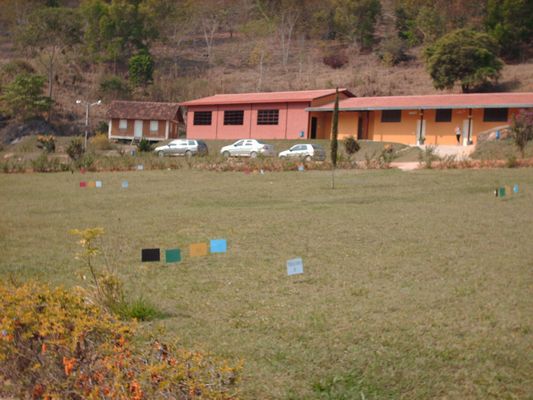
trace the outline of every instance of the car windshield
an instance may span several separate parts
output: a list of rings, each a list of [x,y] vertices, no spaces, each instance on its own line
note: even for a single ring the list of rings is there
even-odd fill
[[[258,140],[257,143],[264,145],[267,144],[265,142],[261,141]]]
[[[313,149],[318,150],[322,150],[324,149],[320,146],[318,145],[314,145],[314,144],[312,145]]]

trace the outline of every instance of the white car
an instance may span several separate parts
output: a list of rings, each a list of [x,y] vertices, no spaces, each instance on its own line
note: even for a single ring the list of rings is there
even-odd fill
[[[323,147],[319,145],[313,144],[296,144],[289,149],[284,151],[280,152],[278,156],[282,159],[291,158],[297,158],[304,159],[307,161],[315,160],[324,161],[326,158],[326,153]]]
[[[206,143],[200,140],[182,139],[178,139],[170,142],[166,145],[160,146],[155,148],[154,151],[156,154],[162,157],[166,155],[171,156],[190,156],[198,154],[199,155],[205,155],[208,153],[208,149]]]
[[[221,148],[220,153],[225,157],[235,156],[238,157],[249,157],[254,158],[259,155],[266,156],[275,156],[274,148],[272,145],[253,139],[242,139],[230,145]]]

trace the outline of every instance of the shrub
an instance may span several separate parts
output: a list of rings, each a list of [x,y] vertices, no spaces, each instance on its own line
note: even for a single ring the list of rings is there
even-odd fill
[[[51,153],[55,152],[56,146],[55,139],[53,135],[41,135],[37,136],[38,147],[44,149],[47,153]]]
[[[139,142],[137,146],[138,151],[141,152],[149,152],[152,150],[152,146],[150,142],[150,141],[146,140],[148,139],[142,138]]]
[[[83,155],[85,151],[83,141],[81,137],[76,137],[72,139],[67,148],[66,151],[69,157],[75,162],[77,162]]]
[[[433,162],[439,160],[439,157],[437,156],[435,147],[431,146],[426,146],[424,150],[419,154],[419,164],[423,167],[429,169],[431,169],[433,165]]]
[[[516,156],[512,155],[508,157],[506,161],[506,167],[509,168],[517,168],[519,165],[518,161]]]
[[[109,140],[106,134],[98,134],[96,135],[90,139],[90,144],[94,149],[99,150],[111,150],[113,147],[112,143]]]
[[[392,145],[388,144],[386,145],[385,145],[378,158],[379,162],[379,168],[390,168],[390,164],[398,157],[397,152]]]
[[[350,156],[354,155],[356,153],[360,150],[360,146],[356,139],[352,136],[348,136],[350,137],[345,138],[343,142],[345,150],[346,153]]]
[[[41,153],[37,159],[31,161],[32,168],[34,172],[54,172],[67,171],[70,169],[70,165],[62,163],[58,158],[51,158],[45,153]]]
[[[51,289],[44,285],[33,283],[16,286],[1,282],[0,287],[0,308],[2,312],[0,325],[0,397],[44,399],[165,399],[169,398],[190,399],[194,398],[227,400],[236,398],[236,383],[241,365],[230,365],[199,352],[193,352],[180,348],[175,344],[165,344],[155,338],[148,342],[136,335],[136,324],[119,322],[103,309],[87,301],[80,290],[70,292],[60,288]]]
[[[517,115],[513,115],[512,119],[511,128],[511,133],[515,143],[519,150],[523,159],[525,155],[525,149],[529,141],[533,140],[533,111],[527,110],[523,110]]]
[[[387,66],[391,67],[398,64],[403,61],[407,61],[408,57],[406,53],[407,49],[406,43],[400,38],[396,36],[391,37],[387,37],[381,44],[378,52],[378,56],[383,63]]]
[[[133,319],[141,321],[149,321],[162,318],[166,316],[152,304],[141,296],[135,300],[131,302],[124,300],[121,302],[117,302],[111,310],[122,319],[127,320]]]
[[[343,53],[334,53],[336,54],[331,54],[324,57],[323,59],[323,63],[328,66],[334,69],[338,69],[343,67],[344,65],[348,63],[348,57]]]

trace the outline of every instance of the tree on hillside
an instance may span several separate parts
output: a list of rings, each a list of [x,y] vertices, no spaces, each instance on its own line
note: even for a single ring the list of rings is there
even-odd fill
[[[531,47],[533,34],[533,2],[530,0],[489,0],[487,4],[487,13],[485,23],[487,30],[497,41],[500,47],[500,51],[501,56],[511,60],[519,59],[526,54],[526,50]]]
[[[38,60],[45,69],[48,80],[48,98],[53,99],[53,87],[57,62],[59,57],[67,50],[81,41],[81,25],[78,13],[70,8],[58,7],[43,8],[39,8],[30,15],[27,24],[21,26],[18,32],[17,37],[20,46],[29,50],[34,55],[38,56]]]
[[[436,88],[441,90],[453,88],[456,82],[460,83],[463,92],[468,92],[484,84],[497,81],[504,63],[497,57],[498,47],[494,39],[487,34],[470,30],[460,29],[445,35],[431,46],[426,49],[425,54],[426,66]]]
[[[154,62],[152,56],[146,51],[141,51],[140,53],[133,56],[129,59],[129,63],[128,67],[129,73],[129,80],[134,84],[138,86],[143,86],[153,82]]]
[[[103,0],[85,0],[81,7],[85,25],[84,34],[84,42],[89,53],[97,61],[112,61],[116,73],[117,63],[121,60],[127,60],[135,53],[140,50],[148,50],[151,41],[158,37],[158,33],[153,16],[145,0],[128,1],[124,0],[112,0],[109,4]]]
[[[15,77],[15,79],[3,89],[3,93],[0,97],[0,101],[4,104],[8,113],[23,120],[38,116],[49,109],[51,103],[51,99],[43,94],[45,77],[33,74],[22,74]]]
[[[381,4],[379,0],[335,0],[335,13],[334,20],[337,28],[337,32],[343,37],[352,42],[357,44],[362,49],[371,48],[375,41],[374,36],[376,24],[378,19],[381,14]]]

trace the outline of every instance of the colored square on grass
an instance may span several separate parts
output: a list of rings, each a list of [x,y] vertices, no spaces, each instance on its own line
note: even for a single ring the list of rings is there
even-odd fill
[[[519,186],[520,185],[516,184],[513,186],[513,191],[514,193],[518,193],[519,191]]]
[[[287,261],[287,273],[289,276],[299,274],[303,274],[303,263],[302,258],[294,258],[296,259],[291,259]]]
[[[137,170],[144,170],[144,166],[142,164],[138,164],[140,165],[137,165]]]
[[[96,182],[92,181],[89,181],[87,184],[88,187],[91,188],[95,188],[96,186]]]
[[[207,243],[193,243],[195,244],[190,244],[189,249],[189,256],[193,257],[202,256],[206,256],[208,253],[208,247]]]
[[[498,196],[501,197],[505,197],[506,193],[506,191],[504,187],[500,187],[498,190]]]
[[[128,185],[129,187],[128,181],[123,181],[122,184],[122,188],[128,188]]]
[[[166,263],[176,263],[181,261],[181,253],[180,249],[175,248],[177,249],[167,249],[165,252],[165,257]]]
[[[98,188],[102,188],[102,181],[96,181],[95,183],[95,187]]]
[[[215,240],[210,240],[210,252],[213,253],[226,253],[227,249],[227,241],[224,239],[213,239]]]
[[[141,260],[143,262],[159,262],[160,260],[160,249],[158,248],[148,248],[146,249],[142,249]]]
[[[303,172],[304,170],[304,166],[302,165],[298,165],[298,171]]]
[[[84,188],[87,187],[87,182],[83,181],[79,181],[81,182],[79,184],[80,188]]]

